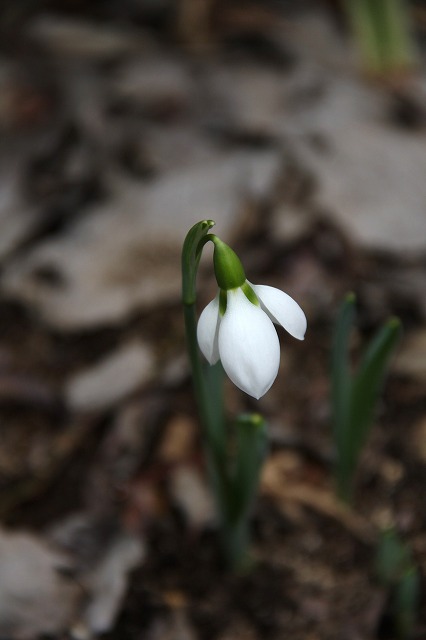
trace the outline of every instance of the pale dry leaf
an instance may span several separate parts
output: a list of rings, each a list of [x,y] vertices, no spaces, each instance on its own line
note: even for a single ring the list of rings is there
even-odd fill
[[[69,559],[39,538],[28,533],[16,532],[6,532],[0,529],[0,637],[16,640],[24,640],[44,634],[59,634],[70,628],[82,595],[81,588],[67,574],[71,568]]]

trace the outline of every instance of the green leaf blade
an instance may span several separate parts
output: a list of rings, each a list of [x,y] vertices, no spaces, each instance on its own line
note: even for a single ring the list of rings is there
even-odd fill
[[[348,421],[348,411],[351,388],[351,377],[348,352],[349,350],[349,340],[354,320],[355,312],[355,303],[356,299],[354,293],[348,293],[345,298],[340,309],[335,329],[332,350],[331,375],[331,394],[333,421],[334,436],[338,449],[342,448],[347,433]]]
[[[233,518],[237,520],[247,516],[256,495],[259,481],[260,473],[267,447],[266,424],[262,416],[258,414],[241,414],[236,421],[236,441],[235,464],[233,476]]]
[[[401,324],[398,318],[391,318],[377,333],[367,350],[359,366],[353,385],[351,401],[351,432],[353,436],[352,446],[356,456],[364,444],[373,421],[375,406],[384,381],[390,360],[401,335]]]

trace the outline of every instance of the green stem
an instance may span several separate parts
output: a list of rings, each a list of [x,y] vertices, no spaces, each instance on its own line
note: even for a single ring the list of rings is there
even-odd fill
[[[237,420],[237,436],[234,443],[228,431],[224,414],[223,397],[223,372],[220,363],[205,371],[198,346],[197,333],[196,292],[196,277],[202,250],[207,241],[213,241],[223,251],[224,244],[215,236],[207,232],[214,225],[213,221],[205,220],[195,225],[189,232],[185,240],[182,253],[182,290],[187,348],[192,372],[193,386],[202,427],[203,444],[208,472],[220,520],[221,539],[224,556],[229,569],[236,571],[246,569],[249,565],[248,553],[250,512],[258,484],[260,467],[263,456],[265,433],[264,420],[258,414],[242,416]],[[226,257],[231,256],[229,270],[236,268],[232,250],[226,247]]]
[[[250,557],[248,551],[250,536],[249,518],[244,516],[234,521],[229,519],[225,519],[222,524],[222,546],[227,564],[234,572],[242,572],[250,566]]]
[[[214,237],[209,231],[214,224],[213,220],[204,220],[192,227],[186,237],[182,252],[182,300],[183,304],[187,347],[192,372],[193,386],[202,427],[202,436],[209,476],[219,513],[224,517],[228,496],[227,453],[227,442],[223,408],[222,387],[221,381],[216,378],[215,383],[208,386],[198,346],[197,335],[196,292],[196,277],[203,247],[210,240]]]
[[[184,312],[187,346],[192,372],[193,386],[202,426],[203,442],[209,474],[216,500],[218,509],[223,513],[226,501],[227,487],[225,463],[226,457],[226,441],[224,433],[223,412],[214,411],[222,417],[218,420],[211,409],[211,398],[207,389],[205,376],[198,346],[196,330],[197,326],[197,320],[195,308],[195,304],[184,304]]]
[[[207,394],[206,388],[204,382],[204,374],[197,341],[197,332],[196,334],[197,322],[194,304],[184,304],[184,310],[185,328],[187,344],[187,348],[191,366],[193,384],[198,408],[203,426],[209,434],[212,430],[212,426],[208,409]]]

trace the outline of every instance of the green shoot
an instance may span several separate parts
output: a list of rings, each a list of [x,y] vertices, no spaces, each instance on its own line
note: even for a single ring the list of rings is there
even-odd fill
[[[226,538],[224,542],[224,547],[227,551],[230,561],[237,562],[238,570],[246,570],[251,564],[250,558],[247,553],[247,549],[250,535],[249,524],[252,509],[258,488],[261,470],[267,445],[265,420],[258,414],[240,414],[235,423],[235,440],[232,444],[228,459],[228,494],[225,508],[226,520],[224,524],[224,531]]]
[[[392,621],[399,640],[408,640],[412,634],[419,598],[419,577],[418,572],[412,560],[409,548],[400,539],[394,529],[390,528],[382,533],[379,542],[376,559],[376,574],[381,585],[390,590],[391,600]]]
[[[331,380],[331,394],[333,430],[337,458],[336,465],[336,487],[339,498],[347,503],[352,502],[353,482],[360,455],[368,436],[373,422],[376,403],[381,390],[388,365],[401,331],[400,321],[396,318],[392,318],[381,328],[368,346],[356,371],[351,371],[349,351],[349,341],[355,314],[355,297],[352,293],[347,295],[343,303],[336,323],[332,353]]]
[[[360,53],[363,66],[368,74],[384,76],[403,72],[414,65],[414,47],[409,26],[409,9],[407,0],[345,0],[345,7]]]

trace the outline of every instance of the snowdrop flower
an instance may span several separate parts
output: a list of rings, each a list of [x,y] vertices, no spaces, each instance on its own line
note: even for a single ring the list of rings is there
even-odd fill
[[[214,364],[220,359],[226,373],[237,387],[257,399],[264,395],[272,385],[278,373],[280,356],[280,348],[277,333],[273,323],[280,324],[295,338],[303,340],[307,325],[305,314],[297,303],[288,295],[279,289],[269,286],[252,284],[247,281],[241,262],[233,250],[212,234],[210,238],[214,243],[214,267],[219,290],[215,298],[209,303],[200,316],[197,328],[197,336],[200,349],[210,364]]]

